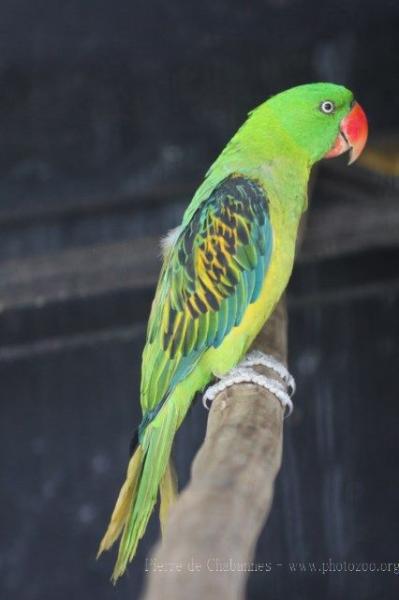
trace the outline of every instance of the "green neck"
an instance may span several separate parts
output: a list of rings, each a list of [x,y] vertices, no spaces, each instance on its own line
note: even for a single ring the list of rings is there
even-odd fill
[[[286,133],[272,113],[263,106],[262,119],[250,117],[238,131],[225,148],[211,167],[185,213],[183,223],[187,223],[201,202],[208,197],[217,184],[233,173],[238,173],[258,180],[265,186],[270,202],[283,211],[287,219],[297,221],[302,213],[307,207],[307,186],[311,165],[309,159],[305,154]],[[258,131],[260,127],[264,132]]]

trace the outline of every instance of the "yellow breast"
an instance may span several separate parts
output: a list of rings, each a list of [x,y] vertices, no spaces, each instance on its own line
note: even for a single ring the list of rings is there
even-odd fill
[[[214,375],[219,376],[225,373],[235,366],[246,352],[275,307],[287,284],[292,271],[295,249],[296,227],[290,227],[284,222],[281,212],[277,209],[270,210],[270,216],[273,232],[273,248],[270,262],[259,298],[253,304],[249,305],[239,326],[233,328],[218,348],[210,348],[205,354],[201,362],[203,367],[210,370]]]

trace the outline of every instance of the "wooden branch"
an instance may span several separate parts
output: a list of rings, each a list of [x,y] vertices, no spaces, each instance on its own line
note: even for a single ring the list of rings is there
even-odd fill
[[[257,539],[268,516],[271,507],[275,479],[280,467],[282,452],[283,410],[276,398],[266,390],[250,384],[240,384],[227,389],[215,398],[210,412],[205,440],[193,463],[191,481],[172,509],[165,537],[155,550],[153,557],[146,565],[150,572],[146,600],[228,599],[233,600],[242,598]],[[285,362],[287,353],[286,310],[282,300],[253,346]],[[263,371],[272,377],[272,372]]]
[[[160,265],[159,236],[105,244],[100,244],[76,248],[51,255],[1,261],[0,296],[0,312],[12,309],[42,307],[46,305],[112,293],[121,289],[135,292],[153,287],[158,277]],[[312,209],[309,213],[306,237],[298,255],[298,262],[339,256],[375,248],[397,247],[399,243],[399,204],[397,200],[397,190],[394,186],[380,189],[377,184],[354,177],[347,182],[343,180],[347,170],[335,171],[330,167],[324,175],[320,175],[312,200]]]

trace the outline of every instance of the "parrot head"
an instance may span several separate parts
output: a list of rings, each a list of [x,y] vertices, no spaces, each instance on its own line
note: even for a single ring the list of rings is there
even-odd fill
[[[368,132],[368,125],[366,116],[362,108],[355,100],[351,91],[342,86],[329,83],[313,83],[292,88],[273,97],[266,103],[278,118],[280,123],[297,144],[307,155],[311,164],[323,158],[332,158],[349,151],[349,164],[353,163],[360,155],[366,143]]]

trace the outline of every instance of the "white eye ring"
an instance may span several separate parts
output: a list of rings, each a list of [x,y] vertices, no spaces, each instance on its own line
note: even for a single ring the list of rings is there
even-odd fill
[[[335,110],[335,103],[329,100],[325,100],[327,101],[323,101],[320,105],[320,109],[323,113],[328,114],[330,114],[334,112]]]

